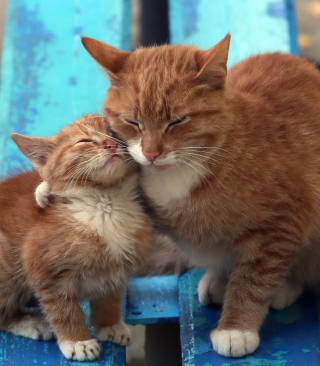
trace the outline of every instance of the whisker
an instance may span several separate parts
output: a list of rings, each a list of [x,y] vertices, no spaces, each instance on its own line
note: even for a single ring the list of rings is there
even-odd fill
[[[195,161],[191,160],[191,162],[193,162],[199,166],[200,167],[206,170],[209,174],[209,175],[213,175],[218,181],[219,179],[219,181],[223,186],[223,182],[214,174],[214,172],[205,167],[201,164]],[[189,160],[190,162],[190,157]],[[185,156],[184,158],[186,158]]]

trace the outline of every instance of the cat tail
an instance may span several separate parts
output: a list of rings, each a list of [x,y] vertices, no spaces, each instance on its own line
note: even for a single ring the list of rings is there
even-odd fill
[[[151,276],[167,274],[180,274],[188,269],[193,267],[191,263],[186,254],[183,253],[172,240],[169,236],[161,234],[157,234],[155,238],[155,243],[154,247],[149,256],[145,265],[138,269],[135,275],[138,276]]]

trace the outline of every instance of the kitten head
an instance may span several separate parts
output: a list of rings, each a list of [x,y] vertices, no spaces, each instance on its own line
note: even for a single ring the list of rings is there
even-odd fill
[[[97,115],[88,115],[81,118],[63,129],[57,134],[50,138],[29,137],[14,133],[10,135],[22,152],[31,162],[34,167],[39,173],[43,180],[45,180],[57,191],[65,191],[71,188],[88,185],[110,185],[115,183],[132,172],[134,168],[130,162],[123,143],[113,137],[106,122],[105,117]]]
[[[228,111],[226,99],[225,81],[227,71],[226,67],[230,38],[228,34],[224,39],[211,49],[204,51],[198,48],[184,45],[171,46],[167,45],[156,47],[138,49],[134,52],[124,52],[98,41],[88,38],[82,39],[85,48],[107,72],[110,78],[111,84],[105,104],[105,112],[114,131],[128,143],[128,149],[133,158],[142,165],[164,167],[186,163],[192,158],[196,160],[203,160],[213,152],[205,147],[219,147],[223,142],[228,125]],[[201,157],[196,155],[200,153]]]

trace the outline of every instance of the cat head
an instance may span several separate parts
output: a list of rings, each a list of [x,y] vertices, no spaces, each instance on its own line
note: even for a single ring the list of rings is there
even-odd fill
[[[50,138],[36,137],[29,137],[14,133],[10,135],[21,151],[31,162],[34,167],[39,173],[43,180],[47,180],[50,186],[64,191],[70,188],[93,184],[97,184],[108,185],[113,184],[130,173],[132,164],[129,163],[128,155],[123,144],[112,136],[105,119],[105,117],[97,115],[88,115],[81,118],[63,129],[57,134]]]
[[[173,165],[187,163],[193,151],[193,158],[201,160],[210,155],[208,147],[219,147],[223,142],[228,125],[229,116],[227,107],[225,82],[227,71],[227,62],[230,39],[229,33],[225,38],[212,48],[205,51],[196,47],[181,45],[173,46],[167,45],[156,47],[138,49],[134,52],[125,52],[91,38],[82,38],[83,45],[92,56],[108,73],[111,83],[105,103],[105,112],[113,130],[128,143],[128,149],[133,158],[139,163],[146,166],[168,167]],[[201,159],[195,154],[201,151]]]

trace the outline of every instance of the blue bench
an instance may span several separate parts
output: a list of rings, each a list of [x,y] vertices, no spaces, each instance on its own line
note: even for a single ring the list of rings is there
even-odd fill
[[[28,164],[8,137],[12,131],[29,135],[48,136],[81,115],[100,110],[109,82],[83,48],[80,41],[80,35],[93,37],[124,50],[130,50],[131,18],[131,0],[89,0],[73,1],[9,0],[2,63],[2,74],[0,100],[0,175],[5,174]],[[222,358],[213,352],[209,340],[209,332],[215,325],[220,315],[220,310],[201,306],[197,300],[196,290],[201,271],[192,270],[179,277],[171,276],[131,279],[128,289],[125,309],[126,319],[129,324],[154,324],[167,321],[180,322],[182,354],[182,359],[185,366],[199,365],[203,366],[216,365],[319,365],[318,315],[316,295],[306,294],[294,305],[283,311],[270,313],[262,329],[262,344],[254,355],[239,360]],[[180,43],[195,44],[208,49],[230,31],[232,38],[229,65],[257,52],[280,50],[298,54],[295,15],[292,0],[168,0],[169,12],[170,42],[174,44]],[[54,342],[37,342],[0,332],[0,365],[72,365],[76,364],[64,359]],[[90,365],[125,365],[125,349],[110,343],[104,343],[102,357]]]

